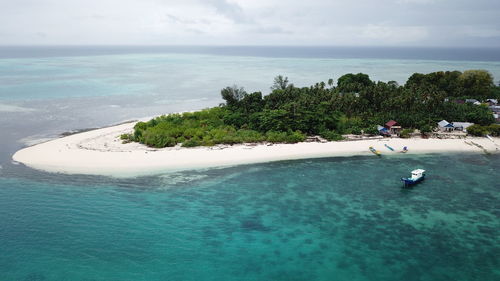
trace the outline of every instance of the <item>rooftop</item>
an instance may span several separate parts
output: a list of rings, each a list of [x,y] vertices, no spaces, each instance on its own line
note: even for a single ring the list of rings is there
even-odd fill
[[[397,122],[393,120],[389,120],[391,121],[388,121],[385,125],[389,127],[391,127],[397,124]]]

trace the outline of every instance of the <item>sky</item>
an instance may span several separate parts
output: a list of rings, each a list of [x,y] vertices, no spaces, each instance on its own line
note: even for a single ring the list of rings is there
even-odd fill
[[[0,0],[0,45],[268,45],[365,46],[500,47],[500,0],[181,0]]]

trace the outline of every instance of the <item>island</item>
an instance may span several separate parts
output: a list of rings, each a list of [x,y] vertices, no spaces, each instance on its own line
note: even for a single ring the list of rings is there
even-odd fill
[[[417,153],[464,152],[498,153],[500,130],[497,108],[500,95],[500,87],[494,84],[492,75],[483,70],[437,72],[426,74],[414,73],[403,86],[394,81],[382,82],[372,81],[368,75],[360,73],[343,75],[334,83],[333,79],[307,87],[297,87],[289,82],[287,77],[276,76],[269,95],[264,95],[260,92],[248,93],[241,87],[231,86],[220,90],[223,101],[219,106],[198,111],[164,115],[148,120],[143,120],[75,134],[22,149],[13,155],[13,160],[34,168],[53,172],[122,176],[133,176],[158,173],[163,171],[218,167],[283,160],[339,156],[370,155],[369,146],[377,148],[384,155],[404,155],[400,152]]]

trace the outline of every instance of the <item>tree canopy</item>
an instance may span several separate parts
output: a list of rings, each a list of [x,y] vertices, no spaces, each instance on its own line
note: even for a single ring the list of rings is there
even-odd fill
[[[433,73],[425,74],[416,73],[411,76],[406,83],[406,87],[416,87],[433,86],[445,93],[447,97],[468,98],[473,98],[482,99],[499,97],[495,91],[495,87],[492,75],[488,72],[484,70],[467,70],[463,72],[458,71],[434,72]]]
[[[273,86],[272,84],[271,89],[272,90],[277,90],[281,89],[282,90],[286,89],[289,85],[289,83],[288,77],[284,77],[281,75],[279,75],[274,78]],[[292,85],[290,85],[290,86],[294,86]]]
[[[220,106],[198,112],[163,116],[136,125],[134,134],[123,136],[126,140],[141,142],[154,147],[174,146],[180,143],[184,146],[212,145],[221,143],[234,144],[232,143],[267,141],[272,142],[296,142],[304,140],[307,135],[320,135],[329,140],[339,140],[343,134],[377,133],[376,126],[392,119],[407,128],[417,128],[428,132],[439,120],[470,122],[487,126],[494,122],[492,114],[487,107],[446,101],[447,97],[467,97],[481,99],[494,96],[500,92],[489,73],[481,70],[468,71],[436,72],[428,74],[413,74],[402,87],[394,81],[386,82],[374,82],[365,74],[347,74],[340,77],[335,88],[332,81],[328,81],[328,89],[323,81],[312,86],[299,88],[289,83],[288,78],[279,75],[275,78],[271,93],[263,96],[261,92],[248,93],[241,87],[235,85],[221,90],[221,95],[225,103]]]

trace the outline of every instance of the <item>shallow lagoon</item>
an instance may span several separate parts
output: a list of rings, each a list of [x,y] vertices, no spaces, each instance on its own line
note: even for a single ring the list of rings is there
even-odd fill
[[[333,158],[280,162],[139,178],[132,180],[56,175],[33,172],[32,176],[39,180],[3,178],[0,182],[0,219],[2,226],[0,233],[0,274],[6,280],[492,280],[498,279],[500,234],[498,181],[497,174],[500,157],[481,155],[421,155],[417,156]],[[416,167],[423,167],[429,171],[427,180],[410,190],[401,189],[400,178]],[[67,184],[70,177],[75,184]]]

